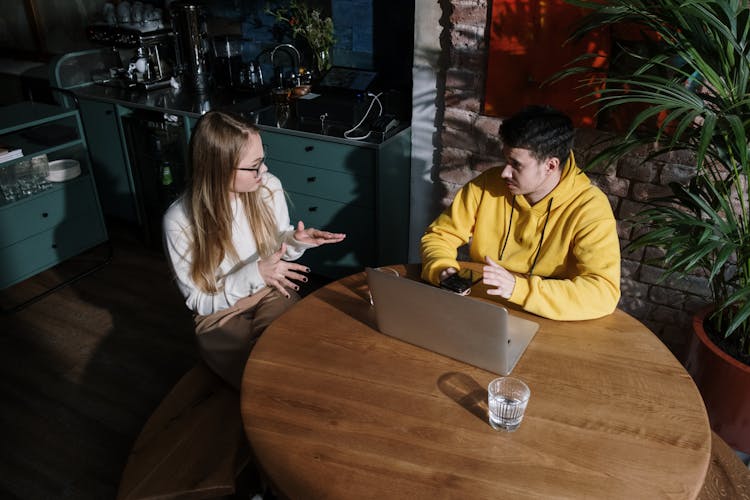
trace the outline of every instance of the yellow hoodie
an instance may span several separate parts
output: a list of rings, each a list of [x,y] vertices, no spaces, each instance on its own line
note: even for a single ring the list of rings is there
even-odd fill
[[[488,170],[464,186],[457,194],[453,202],[428,228],[422,239],[422,278],[437,285],[440,272],[447,267],[459,268],[456,249],[470,241],[470,258],[480,263],[488,256],[516,275],[515,287],[509,301],[534,314],[557,320],[581,320],[597,318],[612,313],[620,298],[620,250],[615,221],[608,199],[577,166],[572,153],[563,168],[560,182],[551,193],[531,207],[524,196],[514,196],[509,192],[498,168]]]

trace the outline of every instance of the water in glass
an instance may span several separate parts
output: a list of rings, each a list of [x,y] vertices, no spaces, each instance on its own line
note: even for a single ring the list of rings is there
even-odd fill
[[[523,418],[529,399],[530,391],[527,385],[521,380],[509,377],[501,377],[490,382],[488,390],[489,423],[495,429],[509,431],[514,431],[519,427]]]

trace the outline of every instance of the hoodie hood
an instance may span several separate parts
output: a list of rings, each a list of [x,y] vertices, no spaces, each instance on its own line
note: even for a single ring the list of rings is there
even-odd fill
[[[515,204],[517,209],[526,211],[527,210],[532,211],[537,217],[544,216],[548,210],[554,210],[569,203],[580,194],[591,186],[590,180],[588,178],[577,165],[575,159],[573,152],[571,152],[566,162],[562,165],[561,177],[559,183],[554,189],[538,202],[532,206],[528,202],[524,196],[516,196]],[[550,198],[554,199],[550,207]]]

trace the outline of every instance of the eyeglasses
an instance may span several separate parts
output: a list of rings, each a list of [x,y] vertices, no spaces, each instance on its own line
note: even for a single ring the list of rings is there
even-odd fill
[[[248,168],[244,167],[239,167],[235,169],[237,170],[244,171],[255,172],[257,176],[257,174],[261,167]]]
[[[237,167],[236,170],[244,171],[255,172],[256,176],[259,174],[259,171],[265,162],[265,157],[263,157],[258,163],[258,167]]]

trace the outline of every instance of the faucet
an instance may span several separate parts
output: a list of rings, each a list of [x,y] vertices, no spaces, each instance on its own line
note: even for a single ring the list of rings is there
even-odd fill
[[[296,76],[297,71],[298,71],[301,59],[300,53],[297,48],[293,45],[288,43],[276,45],[271,52],[270,57],[271,63],[274,68],[274,71],[277,66],[274,59],[276,54],[277,50],[284,49],[292,54],[293,72]],[[283,85],[283,73],[279,80],[279,86]]]

